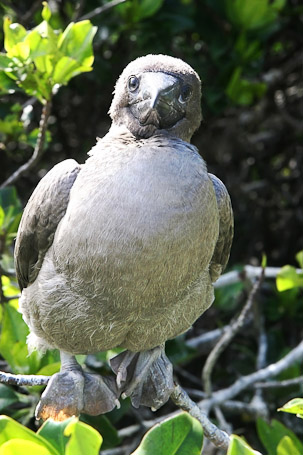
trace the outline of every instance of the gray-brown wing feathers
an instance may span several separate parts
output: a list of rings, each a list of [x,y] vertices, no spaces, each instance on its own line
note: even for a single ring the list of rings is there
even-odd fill
[[[18,281],[21,289],[32,283],[36,278],[40,269],[45,255],[52,243],[58,224],[64,215],[67,207],[71,188],[80,170],[80,165],[74,160],[70,159],[58,164],[50,171],[46,175],[39,183],[28,202],[25,208],[18,231],[15,247],[15,264]]]
[[[234,228],[233,215],[230,197],[224,184],[214,174],[208,174],[213,184],[215,191],[219,212],[220,221],[219,228],[219,235],[212,259],[210,265],[210,274],[212,282],[216,281],[224,270],[228,261],[233,237]]]

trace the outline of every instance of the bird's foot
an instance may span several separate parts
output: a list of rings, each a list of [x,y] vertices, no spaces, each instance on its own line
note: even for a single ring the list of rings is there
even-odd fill
[[[81,412],[92,415],[97,415],[111,411],[115,406],[120,407],[118,399],[119,396],[116,384],[114,379],[109,377],[102,378],[98,375],[84,373],[81,367],[78,364],[77,367],[64,371],[64,369],[59,373],[53,375],[41,397],[35,412],[36,418],[45,420],[50,417],[58,421],[62,421],[70,417],[79,415]]]
[[[147,406],[154,410],[158,409],[167,402],[174,388],[173,377],[173,368],[171,363],[165,354],[163,345],[153,349],[136,353],[130,351],[126,351],[116,356],[110,361],[112,369],[117,375],[116,381],[119,391],[123,392],[122,397],[130,396],[133,407],[137,408],[141,405]]]

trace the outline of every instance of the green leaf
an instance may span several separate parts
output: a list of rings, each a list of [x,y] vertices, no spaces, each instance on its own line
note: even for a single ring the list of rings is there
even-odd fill
[[[49,419],[41,426],[37,432],[37,436],[38,435],[44,438],[61,454],[65,454],[65,447],[68,441],[68,437],[63,434],[66,428],[70,423],[70,422],[74,420],[74,416],[62,422],[58,422],[53,420],[54,419]]]
[[[279,292],[280,292],[297,287],[303,287],[303,274],[298,274],[294,266],[287,265],[283,267],[282,267],[276,278],[276,285]]]
[[[231,440],[228,449],[227,455],[261,455],[260,452],[253,450],[243,439],[238,436],[234,435],[231,435]]]
[[[91,416],[83,414],[80,419],[87,424],[92,426],[96,429],[101,433],[103,439],[102,446],[102,451],[116,446],[120,444],[121,440],[119,436],[117,430],[107,416],[103,415]]]
[[[39,455],[53,455],[53,452],[47,448],[40,445],[32,441],[28,441],[23,439],[17,439],[15,438],[3,444],[0,448],[0,455],[18,455],[22,454]]]
[[[265,27],[274,22],[277,18],[279,13],[286,4],[286,0],[274,0],[272,3],[268,0],[252,0],[248,1],[238,0],[225,0],[225,5],[227,14],[231,22],[239,28],[243,30],[251,30]]]
[[[5,54],[4,53],[0,53],[0,69],[3,70],[9,70],[12,63],[12,59],[10,58]]]
[[[285,404],[282,408],[278,408],[278,411],[281,411],[294,414],[298,414],[303,415],[303,398],[294,398]]]
[[[200,455],[203,442],[203,433],[201,425],[198,421],[185,412],[172,418],[166,420],[156,425],[146,433],[141,443],[132,455],[145,455],[149,454],[166,455],[182,455],[187,454],[196,455]]]
[[[61,36],[58,42],[58,47],[63,54],[65,56],[75,60],[83,66],[90,67],[94,60],[93,52],[92,47],[92,42],[95,35],[97,31],[97,27],[92,26],[91,22],[89,20],[85,20],[75,23],[70,23],[65,30]]]
[[[163,3],[163,0],[142,0],[136,4],[136,20],[138,21],[145,18],[149,17],[155,14],[161,7]]]
[[[43,19],[48,22],[51,17],[51,11],[49,7],[47,2],[45,0],[43,3],[42,1],[43,7],[43,9],[41,14]]]
[[[28,334],[28,328],[22,318],[21,314],[10,303],[3,305],[3,313],[2,330],[0,340],[0,352],[3,357],[9,364],[13,372],[26,374],[33,373],[39,368],[39,358],[37,352],[33,352],[29,357],[26,342],[26,338]]]
[[[300,452],[302,455],[303,451],[303,445],[293,432],[282,424],[276,420],[272,420],[271,424],[269,424],[263,420],[259,418],[257,421],[257,430],[259,438],[269,454],[275,454],[278,446],[281,440],[284,436],[288,436],[293,442],[295,446]]]
[[[295,257],[296,257],[296,259],[301,268],[303,269],[303,250],[299,252],[298,252]]]
[[[83,72],[87,72],[92,70],[92,67],[81,66],[77,61],[70,57],[62,57],[56,65],[55,70],[53,76],[53,82],[60,84],[65,84],[73,77]]]
[[[249,105],[253,103],[255,99],[261,98],[267,90],[267,85],[262,82],[253,82],[248,80],[241,77],[242,73],[242,68],[237,66],[234,70],[226,88],[226,93],[229,98],[235,103],[241,105]]]
[[[7,52],[8,56],[9,57],[14,56],[14,48],[18,43],[22,42],[26,35],[26,29],[21,25],[17,23],[12,23],[10,19],[6,17],[5,16],[3,25],[4,33],[4,47]]]
[[[298,450],[291,438],[289,436],[285,436],[280,442],[277,447],[277,455],[302,455],[302,452]]]
[[[7,416],[0,416],[0,447],[2,448],[3,444],[13,439],[20,439],[24,443],[25,441],[32,442],[39,446],[41,450],[47,449],[51,455],[61,455],[49,442],[29,429]],[[25,453],[29,453],[32,455],[31,451],[27,452],[24,450],[19,450],[18,455]]]
[[[75,417],[67,426],[64,431],[64,436],[70,436],[70,438],[66,445],[65,455],[81,455],[85,454],[94,455],[98,455],[102,442],[102,438],[99,432],[85,423],[79,421]]]
[[[18,402],[19,400],[18,394],[10,387],[6,385],[2,384],[0,384],[0,412],[1,412],[6,408],[12,404]]]
[[[2,207],[0,205],[0,229],[2,225],[5,217],[5,213]]]

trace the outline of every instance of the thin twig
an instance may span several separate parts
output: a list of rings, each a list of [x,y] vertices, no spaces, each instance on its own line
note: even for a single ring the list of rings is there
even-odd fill
[[[260,277],[253,286],[250,292],[246,303],[237,319],[231,324],[229,330],[225,332],[214,348],[210,353],[205,363],[202,373],[202,381],[204,386],[204,390],[209,397],[212,391],[211,380],[211,374],[216,363],[218,358],[225,349],[229,344],[231,340],[245,323],[248,314],[253,304],[255,296],[259,289],[264,276],[264,269],[262,268]]]
[[[303,385],[303,376],[299,376],[299,377],[286,380],[278,381],[258,382],[254,384],[255,389],[256,388],[260,388],[265,389],[278,388],[289,387],[297,385]]]
[[[113,0],[101,6],[96,8],[90,12],[82,16],[78,19],[78,21],[83,20],[90,19],[95,16],[101,14],[107,10],[112,8],[120,4],[124,3],[129,0]]]
[[[51,110],[51,100],[49,99],[43,107],[40,121],[39,126],[39,130],[36,144],[32,155],[30,159],[16,170],[5,182],[1,184],[0,189],[10,185],[14,184],[23,174],[29,170],[38,163],[42,156],[44,151],[44,145],[47,128],[47,125]]]
[[[216,405],[233,398],[246,389],[252,386],[257,382],[264,381],[270,378],[278,375],[296,362],[302,361],[303,357],[303,341],[302,341],[285,356],[277,362],[269,365],[267,367],[246,376],[240,378],[229,387],[220,390],[214,393],[211,398],[200,401],[199,406],[208,411]]]

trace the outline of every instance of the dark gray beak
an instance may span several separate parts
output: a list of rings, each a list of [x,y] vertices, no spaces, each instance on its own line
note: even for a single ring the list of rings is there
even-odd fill
[[[185,116],[186,110],[185,111],[186,103],[182,97],[182,82],[178,77],[168,74],[160,72],[145,72],[140,77],[137,89],[131,94],[130,109],[132,113],[142,126],[153,125],[158,129],[168,129],[172,127]]]

